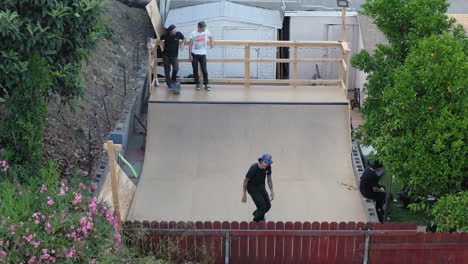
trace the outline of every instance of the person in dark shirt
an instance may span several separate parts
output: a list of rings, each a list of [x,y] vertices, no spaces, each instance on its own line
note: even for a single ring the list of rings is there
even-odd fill
[[[274,198],[273,184],[271,174],[272,176],[272,170],[271,166],[272,162],[272,156],[268,154],[264,154],[260,159],[259,157],[259,162],[252,165],[249,169],[244,180],[243,187],[243,193],[241,201],[244,203],[247,201],[246,192],[247,190],[255,204],[257,209],[253,213],[254,218],[252,220],[256,222],[265,221],[265,214],[270,210],[271,206],[271,202]],[[265,178],[267,178],[268,183],[270,191],[270,197],[268,194],[265,187]]]
[[[384,188],[379,183],[379,176],[382,172],[383,166],[380,162],[376,161],[370,166],[366,168],[363,173],[360,179],[360,192],[365,198],[372,199],[376,201],[376,207],[380,222],[382,222],[383,208],[384,202],[385,204],[386,194]]]
[[[166,83],[168,87],[168,89],[172,89],[172,85],[177,79],[177,73],[179,69],[178,56],[179,46],[183,46],[184,35],[180,32],[176,32],[176,25],[170,25],[167,30],[167,33],[161,36],[161,40],[163,44],[163,62],[164,66]],[[170,75],[171,69],[172,65],[172,78]]]

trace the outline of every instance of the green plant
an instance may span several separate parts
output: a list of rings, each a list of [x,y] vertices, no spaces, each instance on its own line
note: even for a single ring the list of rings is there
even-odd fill
[[[0,183],[2,191],[0,195],[0,262],[13,263],[27,262],[32,263],[73,263],[120,262],[124,256],[120,254],[121,240],[121,234],[116,215],[104,204],[98,203],[97,198],[91,195],[97,187],[82,182],[90,182],[90,178],[79,172],[73,179],[77,182],[71,183],[60,179],[56,168],[52,162],[46,167],[41,168],[35,177],[27,177],[27,182],[21,183],[5,180]]]
[[[6,91],[10,94],[27,73],[27,64],[35,54],[40,54],[49,64],[50,70],[54,73],[52,81],[54,85],[50,88],[55,92],[63,96],[66,101],[81,94],[82,82],[79,75],[81,62],[94,47],[102,27],[101,17],[104,9],[105,0],[81,0],[45,1],[27,0],[19,2],[14,0],[4,0],[0,8],[0,96]]]
[[[364,51],[352,58],[352,65],[369,74],[365,89],[367,95],[362,112],[365,121],[357,135],[367,145],[372,145],[378,152],[380,157],[384,162],[388,172],[396,176],[396,180],[411,187],[410,195],[416,203],[409,206],[414,210],[424,211],[430,214],[432,205],[425,198],[429,193],[439,198],[468,189],[466,149],[467,107],[466,89],[468,85],[468,44],[466,35],[461,27],[453,28],[453,20],[447,20],[445,14],[448,5],[445,0],[372,0],[363,5],[365,14],[375,19],[375,22],[389,40],[389,45],[379,45],[374,55]]]
[[[105,39],[115,42],[113,41],[117,40],[115,38],[115,30],[110,26],[106,24],[105,26],[104,24],[104,28],[102,33]]]
[[[12,90],[4,111],[3,119],[0,123],[0,139],[1,144],[6,150],[2,156],[11,163],[19,165],[25,165],[31,168],[40,168],[42,161],[42,138],[44,131],[44,125],[47,108],[44,98],[47,91],[52,85],[51,73],[47,62],[38,56],[34,56],[27,64],[27,70],[29,74],[25,75],[22,80],[18,82],[16,88]]]
[[[44,124],[47,110],[46,105],[47,97],[53,93],[60,94],[63,104],[78,98],[82,93],[83,80],[79,73],[81,68],[81,62],[94,47],[102,29],[101,16],[103,12],[105,0],[81,0],[45,1],[25,0],[20,2],[13,0],[4,0],[0,6],[0,96],[5,103],[4,110],[0,126],[0,145],[7,150],[3,157],[13,165],[21,165],[34,170],[41,167],[44,128]]]
[[[468,232],[468,212],[467,208],[468,202],[468,191],[464,191],[459,193],[449,195],[442,197],[432,209],[431,212],[435,217],[434,222],[437,227],[437,231],[447,231],[451,229],[460,229],[461,231]]]

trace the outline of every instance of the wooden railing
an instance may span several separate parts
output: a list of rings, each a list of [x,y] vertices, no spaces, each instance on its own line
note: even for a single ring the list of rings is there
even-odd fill
[[[215,40],[213,46],[231,46],[244,47],[245,51],[244,58],[208,58],[207,62],[240,63],[245,63],[245,73],[244,78],[232,79],[219,78],[215,79],[210,79],[210,82],[217,83],[243,84],[247,86],[251,84],[288,84],[294,86],[301,84],[333,84],[342,87],[345,92],[348,86],[350,58],[350,50],[347,42],[331,41],[245,41]],[[340,63],[338,79],[326,80],[298,79],[298,63]],[[251,79],[250,72],[251,63],[288,63],[292,64],[292,79]],[[287,59],[267,58],[251,58],[250,56],[252,47],[288,47],[293,50],[292,54],[292,58]],[[299,59],[299,48],[309,48],[337,48],[341,50],[339,59]],[[161,44],[159,40],[156,40],[148,45],[149,53],[150,91],[154,86],[154,79],[157,75],[158,62],[162,62],[162,58],[157,58],[156,51],[156,46]],[[190,62],[190,59],[179,59],[179,62]],[[193,79],[186,79],[182,78],[181,81],[187,81]],[[188,46],[188,41],[183,44]]]

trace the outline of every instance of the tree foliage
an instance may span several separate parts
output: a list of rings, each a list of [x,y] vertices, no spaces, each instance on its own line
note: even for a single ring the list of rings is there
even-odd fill
[[[439,198],[457,193],[468,188],[466,149],[467,110],[468,66],[468,42],[465,32],[459,27],[453,28],[454,20],[448,20],[445,15],[448,5],[445,0],[369,0],[363,5],[365,14],[375,19],[376,24],[389,40],[389,45],[379,45],[373,55],[363,50],[352,59],[353,66],[368,73],[368,81],[364,87],[367,97],[363,105],[362,114],[365,121],[358,134],[365,144],[373,146],[378,152],[388,171],[395,175],[397,180],[412,186],[411,195],[417,203],[411,208],[439,214],[440,210],[432,211],[425,198],[429,192]],[[441,218],[434,214],[436,221]]]
[[[47,112],[47,106],[44,100],[47,91],[52,85],[52,77],[48,63],[42,58],[35,56],[27,63],[26,72],[30,73],[17,82],[15,89],[9,98],[4,112],[4,116],[0,124],[0,136],[2,147],[6,149],[5,153],[3,154],[5,159],[14,164],[21,165],[25,165],[31,168],[39,168],[42,162],[42,152],[43,148],[42,139],[45,127],[44,122]]]
[[[437,224],[437,231],[445,231],[453,229],[460,229],[466,233],[468,230],[468,210],[465,209],[468,203],[468,191],[464,191],[459,193],[455,194],[448,195],[441,198],[437,203],[432,210],[432,213],[435,217],[435,221]]]
[[[81,66],[81,61],[94,46],[101,30],[101,17],[105,0],[64,0],[60,1],[48,0],[26,0],[22,1],[12,0],[4,0],[0,6],[0,93],[5,96],[5,92],[10,94],[21,80],[28,74],[27,67],[30,60],[35,54],[39,54],[49,63],[52,72],[54,72],[51,89],[67,99],[80,95],[82,83],[79,73]]]
[[[59,94],[64,103],[82,94],[82,79],[79,73],[81,68],[81,62],[94,47],[101,31],[101,21],[105,0],[64,0],[60,1],[50,0],[4,0],[0,6],[0,98],[4,99],[5,109],[0,125],[0,146],[6,149],[5,157],[13,164],[28,166],[36,169],[40,167],[42,156],[42,138],[44,131],[44,124],[47,111],[46,98],[53,93]]]

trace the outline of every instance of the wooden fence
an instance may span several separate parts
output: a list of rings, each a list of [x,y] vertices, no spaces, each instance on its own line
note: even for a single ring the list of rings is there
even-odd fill
[[[345,92],[348,86],[350,61],[351,56],[350,49],[347,42],[331,41],[243,41],[217,40],[213,42],[215,46],[235,46],[244,48],[244,58],[208,58],[207,62],[244,63],[245,67],[245,74],[244,78],[234,79],[209,79],[213,83],[220,83],[243,84],[248,86],[251,84],[290,84],[294,86],[301,84],[332,84],[342,87]],[[340,64],[339,71],[339,77],[335,80],[314,80],[298,79],[297,73],[298,69],[298,63],[336,63]],[[264,62],[279,63],[288,63],[292,64],[292,79],[251,79],[250,72],[251,63],[266,63]],[[292,51],[292,58],[286,59],[271,58],[267,59],[251,58],[250,53],[252,47],[289,47]],[[340,58],[336,59],[303,59],[299,58],[299,48],[303,47],[336,48],[340,49]],[[149,58],[150,86],[150,92],[154,85],[153,81],[157,74],[158,62],[162,62],[162,58],[157,58],[156,50],[156,46],[161,44],[159,40],[154,40],[148,45],[149,53]],[[189,59],[179,59],[180,62],[189,62]],[[188,81],[182,78],[181,81]],[[186,46],[188,43],[184,43]]]
[[[308,222],[269,222],[265,223],[243,222],[140,222],[126,222],[124,227],[127,234],[141,234],[132,243],[140,246],[147,252],[156,252],[165,241],[172,240],[177,246],[176,256],[186,256],[190,259],[195,261],[207,256],[214,263],[347,263],[396,263],[400,264],[409,263],[413,264],[424,263],[468,263],[468,233],[428,233],[416,231],[416,224],[401,223],[397,224],[364,223]]]

